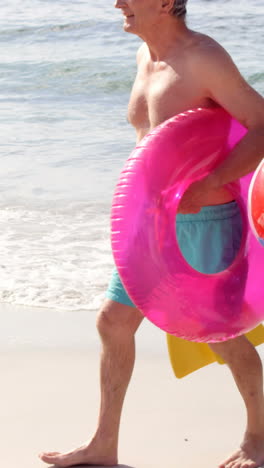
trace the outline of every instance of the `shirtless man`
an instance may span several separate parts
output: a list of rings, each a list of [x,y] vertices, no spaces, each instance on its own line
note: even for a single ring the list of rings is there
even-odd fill
[[[182,213],[198,213],[203,206],[210,205],[216,206],[230,202],[232,198],[223,186],[254,170],[264,154],[264,99],[244,81],[236,67],[225,50],[211,38],[188,29],[185,22],[186,6],[187,0],[116,0],[115,7],[121,10],[124,17],[124,30],[137,35],[144,41],[137,54],[138,71],[129,105],[129,120],[136,130],[138,141],[152,129],[167,119],[191,108],[221,106],[248,128],[248,133],[220,166],[205,179],[193,184],[183,198],[180,209]],[[100,312],[98,319],[98,328],[102,341],[101,380],[101,407],[98,426],[94,435],[88,444],[66,454],[54,453],[46,453],[39,455],[43,461],[63,467],[80,464],[109,466],[117,463],[118,432],[122,407],[127,388],[133,369],[135,353],[134,335],[143,318],[141,313],[126,300],[114,300],[110,293]],[[219,468],[256,468],[264,464],[264,410],[262,365],[256,350],[245,337],[239,337],[230,341],[212,345],[212,349],[222,356],[228,364],[238,388],[243,398],[247,413],[247,424],[244,438],[238,451],[221,464]]]

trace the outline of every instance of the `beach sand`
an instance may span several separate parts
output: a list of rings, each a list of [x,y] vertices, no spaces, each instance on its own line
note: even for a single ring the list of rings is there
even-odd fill
[[[245,415],[243,405],[226,366],[211,365],[181,380],[177,380],[172,372],[167,354],[165,335],[146,321],[137,335],[138,347],[136,365],[125,403],[121,426],[120,439],[119,468],[213,468],[238,446],[243,434]],[[38,459],[38,453],[47,450],[65,451],[81,444],[91,435],[96,424],[99,401],[99,377],[98,373],[99,355],[99,343],[95,329],[95,317],[88,313],[80,318],[79,328],[87,327],[87,346],[79,349],[62,342],[64,318],[61,314],[56,324],[60,345],[56,347],[56,338],[49,346],[13,345],[2,349],[0,357],[1,379],[0,422],[1,468],[39,468],[47,466]],[[16,313],[20,312],[20,318],[26,313],[26,308],[15,308]],[[27,309],[27,319],[31,314],[40,312]],[[39,320],[39,333],[45,333]],[[263,353],[263,345],[258,348]]]

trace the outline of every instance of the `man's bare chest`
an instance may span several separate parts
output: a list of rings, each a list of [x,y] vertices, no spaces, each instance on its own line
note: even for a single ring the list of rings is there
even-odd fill
[[[137,129],[149,129],[158,125],[162,122],[171,117],[190,108],[199,107],[203,102],[204,97],[202,91],[197,83],[195,84],[193,77],[186,74],[188,73],[178,73],[173,70],[164,70],[157,73],[150,74],[138,73],[132,90],[128,108],[128,119],[133,126]]]

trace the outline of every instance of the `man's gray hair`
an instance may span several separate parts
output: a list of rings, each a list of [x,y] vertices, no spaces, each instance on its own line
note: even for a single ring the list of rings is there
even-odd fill
[[[186,5],[188,0],[174,0],[174,4],[171,10],[171,14],[177,17],[181,17],[186,15],[187,11],[186,9]]]

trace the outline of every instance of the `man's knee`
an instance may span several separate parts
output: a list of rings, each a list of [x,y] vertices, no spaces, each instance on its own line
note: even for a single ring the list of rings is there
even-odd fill
[[[235,361],[242,361],[249,358],[254,359],[258,358],[258,354],[256,350],[250,341],[244,335],[227,341],[219,343],[211,343],[210,346],[213,351],[218,354],[228,363]]]
[[[140,324],[143,319],[143,316],[139,310],[133,307],[121,304],[111,300],[106,300],[103,305],[98,315],[97,320],[97,325],[98,331],[101,337],[105,339],[109,337],[123,337],[126,339],[133,336]]]
[[[209,345],[213,351],[219,354],[228,354],[231,352],[239,352],[239,349],[241,349],[241,347],[244,347],[244,344],[249,342],[245,336],[241,336],[227,341],[226,341],[215,343],[210,343]]]

